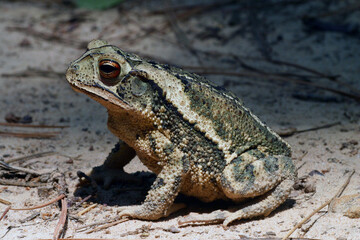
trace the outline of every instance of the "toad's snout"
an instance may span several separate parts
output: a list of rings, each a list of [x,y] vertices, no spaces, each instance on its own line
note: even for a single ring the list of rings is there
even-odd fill
[[[76,79],[76,76],[78,76],[79,68],[80,68],[78,64],[71,64],[68,68],[66,72],[66,78],[69,83],[73,83]]]

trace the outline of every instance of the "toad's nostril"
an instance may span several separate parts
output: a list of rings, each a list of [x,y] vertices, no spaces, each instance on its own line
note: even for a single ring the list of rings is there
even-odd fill
[[[68,72],[71,73],[76,73],[79,69],[79,65],[75,64],[73,65],[68,68]]]
[[[71,68],[75,71],[79,70],[79,65],[78,64],[74,64],[74,66],[73,64]]]

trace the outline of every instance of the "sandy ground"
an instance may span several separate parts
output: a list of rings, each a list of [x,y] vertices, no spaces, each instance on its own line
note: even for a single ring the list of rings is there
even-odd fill
[[[103,230],[89,234],[77,231],[79,227],[115,217],[119,205],[140,204],[147,189],[138,190],[137,186],[129,187],[134,190],[130,194],[117,185],[107,191],[99,189],[97,196],[76,209],[70,207],[69,214],[74,217],[78,212],[96,201],[101,204],[79,218],[69,218],[65,238],[117,238],[136,239],[140,238],[203,239],[234,239],[242,237],[282,237],[297,223],[323,203],[334,196],[352,170],[356,171],[343,195],[360,194],[360,184],[360,114],[359,101],[326,88],[359,96],[360,82],[360,62],[359,33],[360,11],[354,7],[355,1],[249,1],[219,6],[195,13],[186,8],[176,12],[175,25],[168,24],[172,11],[154,12],[171,6],[166,6],[160,1],[130,1],[117,8],[99,12],[76,9],[56,4],[40,4],[36,2],[0,1],[0,123],[11,113],[19,117],[32,116],[32,124],[65,125],[70,127],[62,129],[30,129],[0,126],[1,132],[37,132],[60,131],[53,139],[20,138],[0,136],[0,159],[7,161],[15,158],[48,151],[57,152],[52,155],[25,161],[14,162],[13,166],[26,167],[42,173],[54,171],[64,174],[68,189],[68,202],[72,203],[80,201],[73,194],[83,197],[92,193],[86,185],[76,190],[78,182],[76,171],[88,172],[95,166],[100,165],[117,140],[106,128],[106,110],[86,96],[74,92],[68,85],[63,75],[69,63],[85,51],[87,42],[93,39],[102,38],[126,50],[180,66],[196,66],[228,72],[255,73],[259,75],[237,77],[209,74],[208,78],[220,85],[230,89],[258,116],[276,131],[283,132],[296,127],[299,131],[285,139],[292,145],[294,161],[299,168],[299,174],[307,183],[293,191],[288,201],[268,217],[250,220],[239,221],[225,229],[219,224],[204,226],[179,227],[178,222],[191,212],[200,213],[228,207],[226,203],[203,204],[193,199],[181,197],[177,202],[185,202],[189,207],[167,218],[154,222],[131,220]],[[28,239],[51,238],[59,218],[60,209],[57,203],[37,210],[27,211],[10,211],[0,225],[0,239]],[[326,212],[327,206],[291,236],[321,239],[360,239],[360,220],[348,218],[341,213]],[[47,202],[60,194],[54,190],[45,191],[37,188],[0,185],[0,198],[10,201],[14,208],[27,207]],[[317,29],[314,19],[306,24],[301,20],[305,15],[341,28],[341,32]],[[146,170],[136,158],[126,169],[130,172]],[[140,177],[149,185],[152,177],[141,172]],[[25,176],[20,174],[13,177],[2,175],[3,179],[20,179]],[[349,25],[354,27],[353,34],[343,33]],[[316,130],[309,129],[334,123],[336,125]],[[5,211],[6,205],[0,204],[0,212]],[[304,84],[294,83],[294,80],[306,82]],[[275,61],[282,61],[290,64],[281,64]],[[314,70],[302,68],[295,64]]]

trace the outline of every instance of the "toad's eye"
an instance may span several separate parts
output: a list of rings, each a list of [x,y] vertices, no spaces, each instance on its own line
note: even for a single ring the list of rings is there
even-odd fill
[[[115,80],[119,75],[121,70],[120,65],[116,62],[112,60],[106,59],[99,61],[99,70],[101,78],[104,81],[108,84],[110,83],[109,80]]]

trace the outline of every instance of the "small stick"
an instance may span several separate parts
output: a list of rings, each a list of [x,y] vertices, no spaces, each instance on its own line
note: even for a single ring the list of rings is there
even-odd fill
[[[67,239],[62,238],[57,240],[122,240],[120,239],[106,239],[100,238],[102,239],[98,238],[65,238]],[[37,239],[40,240],[54,240],[52,239]]]
[[[314,222],[312,222],[307,226],[305,227],[307,228],[302,228],[302,232],[300,233],[299,234],[301,238],[305,236],[309,231],[317,222],[317,221],[325,215],[328,213],[326,212],[321,213],[323,214],[319,214],[317,218],[312,221]]]
[[[93,204],[88,207],[77,213],[79,214],[76,215],[80,216],[88,212],[97,206],[99,204]]]
[[[356,2],[353,4],[351,4],[343,8],[337,9],[335,11],[331,11],[323,13],[317,16],[317,18],[321,18],[326,17],[337,15],[355,11],[359,9],[360,8],[360,4]]]
[[[285,131],[280,130],[276,132],[280,135],[280,136],[285,137],[291,136],[295,134],[300,133],[312,131],[314,131],[318,130],[332,127],[340,124],[340,122],[334,122],[336,123],[332,123],[319,126],[306,129],[300,130],[299,130],[295,128],[285,129]]]
[[[225,53],[214,51],[204,51],[204,54],[210,54],[214,56],[224,55],[231,56],[241,62],[240,58],[245,59],[267,62],[269,62],[273,64],[284,65],[296,68],[306,72],[308,72],[315,75],[316,76],[311,76],[313,77],[317,76],[322,78],[326,78],[330,80],[332,80],[336,79],[340,77],[339,75],[328,75],[317,70],[295,63],[289,62],[273,59],[259,58],[255,57],[243,56],[235,55],[231,53]]]
[[[37,125],[32,124],[18,123],[12,123],[0,122],[0,126],[10,127],[14,127],[31,128],[66,128],[70,127],[65,125],[66,126],[50,125],[43,124]]]
[[[302,154],[304,155],[301,155],[298,159],[299,162],[303,160],[303,159],[308,153],[308,151],[306,151]],[[303,162],[299,167],[297,167],[296,171],[300,171],[298,170],[301,169],[306,163],[307,162]]]
[[[63,231],[65,226],[65,224],[67,217],[67,203],[66,198],[62,198],[61,201],[62,210],[60,216],[58,224],[56,226],[53,236],[53,240],[58,240],[60,236],[60,235]]]
[[[297,167],[296,171],[297,169],[297,171],[303,167],[306,163],[307,162],[303,162],[299,167]]]
[[[186,67],[192,69],[197,73],[200,74],[225,75],[224,76],[246,77],[250,77],[264,79],[272,79],[278,81],[286,82],[290,82],[303,85],[308,85],[321,89],[331,92],[336,93],[340,95],[355,99],[355,100],[360,101],[360,95],[358,95],[347,92],[326,86],[298,79],[291,78],[279,75],[279,74],[257,72],[253,71],[249,71],[235,72],[225,71],[218,69],[214,69],[198,67]]]
[[[329,204],[332,200],[332,198],[330,199],[324,203],[319,207],[316,209],[309,215],[296,225],[293,229],[289,231],[287,235],[283,238],[281,239],[284,240],[288,239],[288,238],[295,230],[299,228],[314,215],[318,212],[323,208]]]
[[[304,155],[301,155],[298,159],[298,161],[302,161],[304,157],[308,154],[308,151],[306,151],[302,154]]]
[[[52,204],[53,203],[58,201],[64,198],[65,196],[65,194],[62,194],[60,195],[54,199],[44,204],[38,205],[39,206],[35,206],[28,208],[22,208],[14,209],[16,208],[11,208],[11,210],[17,211],[32,210],[42,208]]]
[[[307,129],[300,130],[296,130],[295,133],[300,133],[312,131],[323,129],[332,127],[340,124],[340,122],[337,122],[333,123],[327,124],[320,126]]]
[[[125,238],[119,239],[106,239],[100,238],[102,239],[96,238],[68,238],[64,239],[62,238],[57,240],[122,240]],[[249,238],[245,237],[247,238],[240,238],[240,240],[242,239],[251,240],[282,240],[279,238]],[[297,238],[295,239],[292,240],[317,240],[319,239],[309,238]],[[51,239],[37,239],[40,240],[53,240]],[[165,231],[167,230],[162,229]]]
[[[87,234],[92,233],[93,233],[93,232],[101,230],[114,226],[118,224],[129,220],[130,219],[126,217],[121,219],[120,219],[113,222],[109,223],[103,225],[90,230],[85,233],[89,233]]]
[[[86,46],[87,43],[78,41],[75,41],[71,39],[67,39],[60,36],[49,33],[43,32],[38,31],[28,27],[21,27],[15,26],[17,27],[7,27],[7,30],[12,31],[16,31],[25,33],[27,35],[33,36],[44,40],[54,42],[54,41],[68,45],[80,47]]]
[[[97,225],[102,225],[116,221],[117,221],[120,219],[117,217],[114,218],[106,221],[101,221],[92,223],[87,225],[82,226],[75,229],[78,232],[84,231],[88,228],[90,228]]]
[[[196,58],[200,65],[202,65],[202,62],[200,57],[197,51],[192,47],[188,38],[186,34],[179,25],[178,23],[178,19],[176,15],[173,11],[170,11],[166,13],[166,14],[169,24],[171,27],[176,37],[178,44],[186,49]]]
[[[348,179],[347,177],[347,180],[339,190],[336,195],[336,198],[340,197],[343,192],[349,183],[351,179],[352,176],[354,175],[355,171],[356,170],[352,170],[351,174],[350,172]],[[333,199],[335,199],[334,197]]]
[[[57,153],[53,151],[50,151],[46,152],[38,153],[30,155],[17,158],[10,159],[6,160],[4,160],[4,162],[9,164],[10,163],[20,161],[30,160],[32,159],[39,158],[52,155],[56,154]]]
[[[105,221],[101,221],[92,223],[87,225],[84,225],[75,229],[77,232],[81,232],[86,230],[88,228],[98,225],[102,225],[108,223],[112,221],[116,221],[117,218],[113,218],[115,219]]]
[[[50,78],[57,77],[61,78],[64,77],[64,73],[60,72],[51,71],[47,70],[43,70],[34,68],[29,68],[24,71],[22,71],[14,73],[4,73],[0,75],[3,77],[16,77],[20,78],[29,77],[48,77]]]
[[[38,176],[41,175],[41,174],[33,170],[25,168],[19,167],[17,167],[11,166],[3,161],[0,161],[0,168],[2,168],[9,171],[18,172],[22,172]]]
[[[215,3],[208,5],[204,5],[194,6],[194,8],[192,8],[184,12],[176,14],[176,18],[179,20],[183,21],[195,15],[198,15],[206,11],[208,12],[212,9],[217,9],[224,5],[230,4],[234,2],[234,0],[231,0],[227,1],[222,1],[219,3]],[[128,38],[126,39],[131,40],[131,44],[134,44],[135,41],[139,39],[144,39],[142,38],[148,37],[156,33],[163,33],[172,25],[168,22],[166,22],[157,26],[156,28],[145,28],[141,27],[141,24],[133,19],[131,20],[137,24],[138,24],[141,29],[143,33],[139,36],[136,36],[136,38]],[[164,12],[168,13],[167,11]]]
[[[6,207],[5,211],[3,213],[0,218],[0,221],[3,219],[11,208],[11,206],[7,206],[9,207]]]
[[[76,209],[83,203],[92,197],[93,195],[92,196],[91,194],[87,196],[80,201],[81,202],[76,203],[76,205],[72,208]]]
[[[306,217],[293,228],[288,233],[282,240],[286,240],[295,230],[299,228],[314,215],[318,212],[323,208],[328,205],[336,198],[340,196],[345,189],[349,183],[351,178],[355,172],[355,170],[353,170],[348,177],[346,181],[337,192],[333,197],[324,203],[310,214]]]
[[[46,139],[53,138],[57,136],[61,132],[41,132],[35,133],[17,132],[10,132],[0,131],[0,136],[14,137],[23,138],[31,138]]]
[[[213,7],[214,5],[218,8],[220,4],[216,4],[216,5],[213,3],[208,4],[204,4],[200,3],[201,4],[192,4],[180,6],[166,6],[160,9],[158,9],[148,12],[149,15],[153,15],[164,14],[169,12],[184,11],[196,9],[201,9],[201,10],[205,8],[206,11],[209,7]],[[229,2],[222,2],[222,4],[228,4],[232,2],[228,1]]]
[[[49,186],[45,183],[33,182],[23,182],[15,180],[0,179],[0,185],[18,186],[23,187],[44,187]]]
[[[331,76],[324,73],[318,71],[314,69],[309,68],[298,64],[284,61],[272,59],[268,60],[272,63],[276,64],[285,65],[300,69],[304,71],[306,71],[321,77],[326,78],[332,80],[338,77],[339,76]]]
[[[21,220],[20,219],[20,223],[24,223],[28,221],[30,221],[34,219],[40,215],[40,212],[36,212],[27,217]]]
[[[0,199],[0,203],[2,203],[6,205],[11,205],[11,202],[8,201],[1,198]]]

